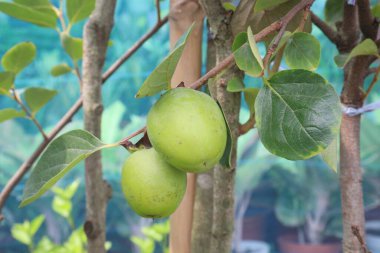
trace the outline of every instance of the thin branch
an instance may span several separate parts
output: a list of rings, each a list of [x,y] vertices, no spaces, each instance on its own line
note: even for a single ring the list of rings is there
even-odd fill
[[[312,12],[310,12],[312,22],[315,25],[322,31],[329,40],[335,44],[337,44],[339,41],[339,37],[337,32],[330,26],[321,19],[315,14]]]
[[[352,233],[357,239],[359,242],[363,253],[371,253],[367,248],[367,247],[362,235],[361,236],[360,230],[358,226],[352,225],[351,227]]]
[[[20,166],[16,172],[3,188],[0,194],[0,211],[4,206],[5,202],[14,188],[38,158],[48,145],[67,124],[71,121],[73,117],[79,110],[82,106],[82,97],[80,97],[56,125],[51,132],[47,135],[47,139],[42,142],[28,159]],[[118,59],[103,75],[102,78],[103,83],[115,72],[119,69],[124,62],[129,59],[132,55],[168,21],[168,16],[164,17],[160,23],[156,24],[153,28],[141,37],[132,47],[127,50],[125,54]],[[0,220],[4,216],[0,216]]]
[[[239,128],[239,136],[246,134],[249,130],[253,129],[256,122],[255,119],[254,115],[252,115],[245,123],[240,125]]]
[[[358,12],[359,18],[360,28],[363,34],[366,38],[370,38],[374,40],[376,39],[377,31],[379,24],[373,16],[371,10],[370,1],[368,0],[357,0]]]
[[[19,104],[22,109],[28,117],[36,126],[41,134],[46,141],[48,138],[42,127],[38,121],[34,116],[28,109],[20,99],[17,94],[15,90],[13,88],[12,92],[13,94],[13,98],[17,104]]]
[[[304,8],[303,17],[299,25],[298,29],[299,31],[303,31],[304,29],[304,27],[306,23],[310,13],[310,7],[312,6],[309,6],[311,5],[307,6]]]
[[[103,84],[121,65],[135,53],[141,46],[159,30],[163,25],[167,23],[168,19],[168,16],[166,16],[158,22],[153,28],[144,35],[131,47],[117,60],[111,65],[103,75]]]
[[[272,44],[269,49],[268,49],[263,61],[264,67],[264,69],[269,68],[270,59],[272,55],[275,51],[277,49],[278,45],[286,30],[286,28],[287,24],[284,24],[275,38]]]
[[[378,77],[380,73],[380,67],[378,67],[375,72],[375,74],[367,90],[363,96],[362,101],[364,101],[368,96],[374,87],[377,81],[378,81]]]
[[[160,0],[156,0],[155,2],[156,4],[157,18],[157,23],[161,22],[161,15],[160,4]]]
[[[142,133],[145,133],[146,131],[146,127],[144,127],[140,129],[130,135],[119,142],[120,145],[124,145],[128,143],[130,139]]]

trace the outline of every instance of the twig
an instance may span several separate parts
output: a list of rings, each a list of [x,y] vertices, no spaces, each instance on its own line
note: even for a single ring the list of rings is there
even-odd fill
[[[155,2],[156,2],[157,19],[157,23],[161,22],[161,17],[160,4],[160,0],[156,0]]]
[[[247,132],[253,128],[256,122],[255,119],[254,115],[250,115],[252,116],[243,124],[239,125],[239,136],[246,134]]]
[[[360,232],[360,230],[358,226],[352,225],[351,228],[353,234],[357,239],[359,242],[361,246],[361,248],[363,252],[364,253],[371,253],[367,248],[366,244]]]
[[[3,188],[0,194],[0,212],[3,207],[7,199],[14,188],[38,158],[48,145],[66,125],[70,122],[72,118],[79,110],[82,106],[82,97],[80,97],[56,125],[51,132],[47,135],[47,139],[42,142],[28,159],[20,166],[16,172]],[[103,83],[127,60],[151,37],[169,20],[167,16],[162,19],[160,23],[155,25],[153,28],[144,35],[122,56],[103,74],[102,79]],[[0,219],[1,222],[1,216]]]
[[[265,69],[269,68],[270,60],[270,59],[272,55],[275,51],[277,48],[280,41],[286,30],[287,23],[285,24],[284,24],[275,38],[272,44],[267,51],[266,55],[265,56],[263,62],[264,66],[264,70]]]
[[[145,133],[146,131],[146,127],[144,127],[140,129],[130,135],[119,142],[119,145],[124,145],[128,143],[130,139],[142,133]]]
[[[168,16],[166,16],[158,22],[151,30],[144,35],[131,47],[117,60],[111,65],[103,75],[103,84],[121,65],[135,53],[141,46],[159,30],[163,25],[167,23],[168,19]]]
[[[339,41],[339,37],[337,32],[331,27],[321,19],[315,14],[312,12],[310,12],[312,22],[324,33],[329,40],[335,44],[337,44]]]
[[[360,28],[363,34],[366,38],[370,38],[375,40],[376,38],[378,26],[379,24],[373,16],[371,10],[370,0],[358,0],[357,2]]]
[[[380,67],[378,67],[375,72],[375,74],[367,90],[364,95],[363,94],[362,101],[363,101],[367,98],[370,92],[371,92],[375,85],[378,80],[378,77],[380,73]]]
[[[37,120],[20,99],[17,94],[15,90],[13,88],[12,92],[13,94],[13,98],[17,104],[19,104],[22,109],[28,117],[34,123],[45,140],[47,140],[47,136],[39,122]]]
[[[304,8],[303,17],[300,23],[298,29],[300,30],[298,31],[303,31],[304,29],[304,27],[306,23],[310,13],[310,7],[312,6],[308,5],[310,6],[307,6]]]
[[[370,75],[371,74],[376,73],[378,68],[374,67],[370,68],[367,70],[366,76]]]

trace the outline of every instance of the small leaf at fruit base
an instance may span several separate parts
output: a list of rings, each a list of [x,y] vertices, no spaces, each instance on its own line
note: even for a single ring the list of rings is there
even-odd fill
[[[312,35],[308,33],[302,32],[295,32],[290,38],[285,48],[284,54],[286,63],[290,68],[296,69],[300,69],[315,70],[318,66],[320,61],[321,51],[320,44],[318,40]]]
[[[64,63],[62,64],[60,64],[55,66],[51,69],[50,74],[55,77],[59,76],[64,75],[71,72],[72,70],[72,68],[66,64]]]
[[[83,54],[83,40],[80,38],[76,38],[69,35],[68,33],[64,32],[62,33],[61,34],[61,42],[64,49],[67,54],[72,58],[74,62],[76,62],[82,58]]]
[[[324,151],[321,152],[321,156],[323,160],[333,171],[337,173],[338,171],[338,163],[339,159],[338,154],[338,136],[337,136]]]
[[[257,0],[255,5],[254,10],[255,12],[259,12],[265,10],[271,9],[277,6],[278,5],[288,1],[289,0]]]
[[[263,71],[264,67],[263,62],[261,56],[259,52],[259,50],[255,41],[253,33],[250,27],[248,27],[247,31],[248,41],[252,52],[255,58]]]
[[[352,49],[352,50],[348,55],[348,56],[343,55],[339,55],[335,56],[334,60],[338,67],[344,67],[353,57],[365,55],[373,55],[379,57],[380,57],[378,53],[378,48],[376,44],[373,40],[369,39],[366,39],[360,43]]]
[[[233,142],[231,133],[231,129],[228,123],[223,110],[221,106],[217,100],[217,103],[220,109],[223,114],[227,128],[227,141],[226,145],[225,150],[222,157],[218,163],[225,167],[230,167],[232,166],[231,161],[232,152]]]
[[[26,183],[20,207],[22,207],[29,204],[37,199],[48,190],[60,179],[78,163],[97,151],[106,148],[114,147],[118,145],[118,143],[114,144],[104,144],[97,138],[88,132],[81,130],[73,130],[60,136],[51,142],[41,156],[39,160],[33,169],[31,174]]]
[[[177,43],[176,47],[172,51],[153,71],[144,82],[135,96],[137,98],[154,95],[159,92],[165,90],[170,89],[171,81],[173,75],[177,65],[180,59],[185,46],[194,26],[194,22],[184,35],[180,39]]]
[[[0,95],[8,95],[9,93],[10,88],[13,86],[15,76],[14,73],[6,71],[7,72],[0,72]]]
[[[15,1],[15,3],[0,1],[0,12],[2,12],[17,19],[34,24],[39,26],[51,28],[56,28],[57,19],[58,17],[50,4],[50,6],[46,5],[44,6],[33,4],[34,1],[30,1],[28,4],[22,3],[27,1]]]
[[[27,104],[31,110],[32,115],[34,115],[47,103],[57,94],[57,91],[43,88],[32,87],[26,89],[24,94],[25,100]]]
[[[73,24],[86,18],[91,14],[95,7],[95,0],[67,0],[66,2],[66,6],[67,14],[70,23]]]
[[[5,53],[2,58],[1,61],[4,70],[12,72],[15,74],[17,74],[32,62],[36,55],[36,48],[34,44],[30,42],[23,42],[14,46]]]
[[[278,156],[291,160],[301,160],[309,158],[318,154],[328,147],[328,146],[336,137],[339,130],[341,119],[341,111],[340,100],[334,89],[324,78],[317,74],[306,70],[286,70],[274,74],[269,80],[265,80],[265,85],[260,91],[256,99],[255,106],[255,113],[256,125],[263,145],[272,153]]]
[[[245,101],[250,111],[250,112],[252,116],[254,112],[254,108],[255,100],[258,94],[259,90],[258,88],[248,87],[250,88],[245,88],[243,82],[240,78],[236,77],[232,77],[228,82],[227,87],[227,91],[232,92],[243,92],[244,94]]]
[[[11,108],[8,108],[0,110],[0,123],[1,123],[8,120],[19,117],[24,117],[26,116],[25,112],[16,110],[16,109]]]

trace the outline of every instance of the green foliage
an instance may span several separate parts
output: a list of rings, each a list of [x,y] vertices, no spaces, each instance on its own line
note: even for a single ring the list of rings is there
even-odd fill
[[[66,5],[67,15],[70,23],[73,24],[82,20],[88,17],[92,12],[95,7],[95,0],[66,0]]]
[[[308,33],[300,32],[296,32],[290,37],[288,42],[285,48],[284,54],[286,63],[290,68],[299,69],[315,70],[318,66],[320,61],[321,51],[320,45],[318,40],[312,35]]]
[[[26,116],[25,112],[16,110],[16,109],[11,108],[8,108],[0,110],[0,123],[1,123],[8,120],[19,117],[24,117]]]
[[[49,2],[43,1],[35,1],[19,0],[13,2],[15,3],[0,1],[0,11],[8,15],[13,17],[39,26],[51,28],[55,28],[58,17],[52,6]]]
[[[356,46],[352,50],[348,55],[337,55],[334,59],[338,67],[344,67],[353,57],[365,55],[374,55],[378,57],[379,57],[378,50],[378,48],[376,44],[373,40],[369,39],[366,39],[360,43]]]
[[[173,50],[153,71],[144,82],[139,90],[136,95],[136,98],[139,98],[153,95],[163,90],[170,89],[171,85],[171,80],[174,73],[176,67],[180,59],[185,46],[189,36],[193,28],[194,24],[193,24],[177,43],[177,46]]]
[[[154,224],[150,226],[142,228],[142,232],[145,237],[143,238],[135,236],[131,236],[131,241],[139,248],[140,252],[141,253],[154,253],[156,244],[159,244],[163,253],[169,253],[168,242],[168,235],[170,231],[170,225],[169,220],[165,221],[166,222]]]
[[[44,106],[57,94],[57,91],[43,88],[32,87],[26,89],[24,94],[25,100],[30,109],[31,113],[33,116]]]
[[[338,154],[338,137],[336,137],[329,145],[325,150],[321,152],[321,156],[324,161],[333,171],[337,173],[338,171],[338,163],[339,159]]]
[[[232,92],[243,92],[245,101],[250,111],[251,115],[255,114],[254,113],[254,106],[256,98],[259,92],[259,89],[250,87],[245,89],[243,81],[240,78],[236,77],[232,77],[234,78],[230,79],[227,85],[227,91]]]
[[[24,192],[20,206],[24,206],[36,200],[77,164],[95,152],[108,147],[116,146],[118,144],[108,145],[104,144],[97,138],[88,132],[81,130],[74,130],[60,136],[51,142],[44,152],[34,168],[24,188]]]
[[[36,53],[36,48],[34,44],[30,42],[23,42],[16,45],[7,51],[3,56],[1,60],[2,65],[4,69],[4,70],[12,72],[15,74],[17,74],[32,62],[35,57]]]
[[[273,75],[269,80],[265,80],[265,85],[260,91],[256,99],[255,106],[255,110],[256,126],[258,129],[261,140],[266,148],[274,154],[291,160],[306,159],[316,155],[326,148],[336,136],[339,130],[341,118],[341,111],[339,98],[331,85],[326,82],[321,76],[312,72],[304,70],[286,70]]]
[[[12,227],[11,232],[13,237],[17,240],[24,244],[29,245],[33,245],[33,238],[36,233],[41,226],[44,221],[44,217],[45,216],[41,215],[30,221],[32,222],[26,221],[21,224],[16,224]]]
[[[343,11],[344,1],[336,0],[327,0],[325,4],[324,11],[325,20],[329,23],[333,25],[338,21],[341,21],[343,18]]]
[[[288,1],[289,0],[257,0],[255,4],[254,12],[259,12],[264,10],[268,10],[273,8],[279,5]]]
[[[76,62],[82,58],[83,54],[83,40],[80,38],[75,38],[69,35],[68,33],[64,32],[62,33],[61,34],[61,42],[64,49],[67,54],[71,57],[74,62]]]
[[[13,85],[14,80],[15,76],[14,73],[5,71],[7,72],[0,72],[0,95],[9,95],[9,91],[10,89]]]
[[[64,75],[71,72],[72,70],[72,68],[65,63],[61,64],[60,64],[53,67],[50,72],[52,76],[56,77],[59,76]]]

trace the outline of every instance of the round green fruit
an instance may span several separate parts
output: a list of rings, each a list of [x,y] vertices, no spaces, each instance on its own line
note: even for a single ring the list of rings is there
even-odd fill
[[[149,218],[159,218],[166,217],[173,213],[179,205],[183,197],[186,190],[186,173],[176,169],[169,164],[153,149],[145,149],[134,152],[126,161],[122,170],[122,188],[125,196],[129,204],[134,211],[141,216]]]
[[[148,115],[147,122],[147,132],[150,140],[154,148],[171,164],[177,168],[187,172],[191,172],[195,173],[204,172],[213,167],[221,158],[225,149],[227,138],[227,130],[223,114],[215,100],[206,94],[189,88],[177,88],[170,90],[163,95],[151,109]]]

